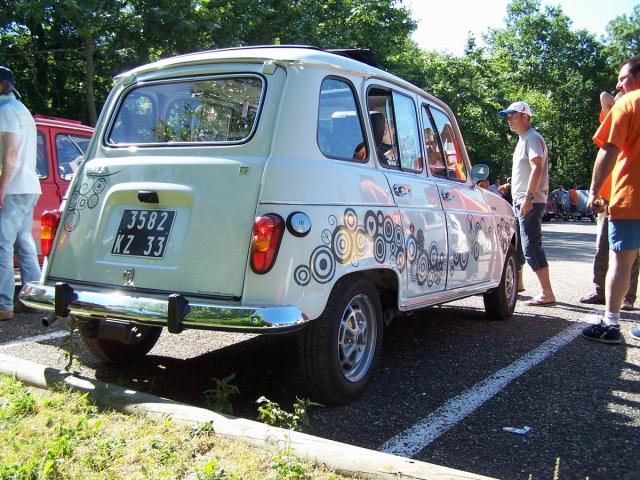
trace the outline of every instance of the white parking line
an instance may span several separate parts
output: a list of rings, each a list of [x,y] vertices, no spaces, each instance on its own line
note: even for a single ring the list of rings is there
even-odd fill
[[[23,338],[10,342],[0,344],[0,350],[2,350],[16,346],[24,344],[33,343],[50,340],[63,337],[69,335],[68,331],[64,330],[62,331],[56,331],[41,335],[31,337],[27,337]]]
[[[503,389],[512,381],[557,351],[577,337],[585,326],[579,323],[571,326],[559,334],[551,338],[510,365],[502,369],[478,383],[458,396],[450,400],[416,424],[386,442],[380,447],[380,451],[409,457],[413,457],[441,435],[462,420]]]

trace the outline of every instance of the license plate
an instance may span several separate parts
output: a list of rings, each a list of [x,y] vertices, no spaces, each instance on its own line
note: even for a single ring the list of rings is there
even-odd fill
[[[111,252],[112,254],[159,258],[163,257],[169,235],[175,216],[175,211],[165,210],[143,210],[125,209],[123,213]]]

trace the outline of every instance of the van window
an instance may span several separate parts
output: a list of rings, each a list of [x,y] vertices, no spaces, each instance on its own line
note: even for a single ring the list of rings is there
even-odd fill
[[[413,100],[406,96],[394,92],[393,97],[394,103],[396,130],[402,170],[416,172],[421,172],[423,168],[423,162],[421,153],[419,129],[417,122],[415,106]]]
[[[48,158],[46,143],[46,139],[45,135],[42,131],[38,130],[37,133],[37,156],[36,171],[39,178],[44,178],[48,177],[49,173],[48,166],[49,165]]]
[[[56,152],[59,174],[62,179],[70,180],[82,161],[87,150],[91,137],[67,133],[61,133],[56,135]]]
[[[382,167],[398,169],[400,168],[399,156],[397,138],[395,132],[395,125],[393,111],[393,103],[391,91],[378,88],[372,88],[368,90],[367,102],[369,113],[369,118],[373,136],[373,141],[377,158]]]
[[[440,110],[432,107],[431,110],[436,126],[441,143],[446,162],[448,178],[460,181],[466,181],[467,176],[463,158],[458,140],[456,136],[450,120],[446,114]]]
[[[423,106],[422,111],[422,116],[424,131],[424,142],[428,168],[432,175],[446,178],[447,176],[444,157],[438,139],[437,128],[433,122],[428,110],[427,106]]]
[[[367,101],[376,154],[381,165],[388,168],[396,168],[404,171],[421,172],[423,168],[423,162],[421,152],[419,130],[413,101],[407,96],[381,88],[371,88],[368,93]]]
[[[345,160],[352,160],[366,162],[368,158],[367,146],[364,140],[363,129],[354,91],[348,82],[331,77],[323,80],[320,90],[319,111],[317,134],[318,145],[322,153],[327,157]]]
[[[126,94],[115,116],[107,137],[107,144],[115,146],[137,144],[168,144],[205,142],[210,143],[236,143],[246,140],[254,131],[263,90],[263,80],[257,76],[242,76],[155,83],[134,88]]]

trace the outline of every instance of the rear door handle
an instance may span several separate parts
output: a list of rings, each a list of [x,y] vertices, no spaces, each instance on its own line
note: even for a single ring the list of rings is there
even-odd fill
[[[411,191],[411,189],[409,185],[401,184],[394,184],[393,186],[393,190],[396,196],[404,196],[408,195]]]
[[[454,199],[454,195],[451,191],[443,190],[442,192],[441,190],[441,195],[442,199],[446,201],[450,201]]]

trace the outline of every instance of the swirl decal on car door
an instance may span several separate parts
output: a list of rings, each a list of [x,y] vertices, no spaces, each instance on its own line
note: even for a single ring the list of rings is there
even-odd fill
[[[350,264],[356,269],[359,265],[360,259],[366,255],[372,256],[378,264],[388,264],[394,266],[400,274],[409,266],[409,280],[422,285],[426,283],[430,286],[441,283],[443,277],[445,256],[435,241],[431,243],[428,252],[425,248],[424,232],[420,230],[414,233],[414,224],[409,225],[410,234],[406,239],[401,225],[395,223],[392,217],[384,214],[381,210],[368,210],[364,216],[364,221],[360,225],[358,216],[354,209],[348,207],[342,216],[342,223],[332,214],[328,219],[329,228],[324,229],[321,233],[322,244],[314,248],[307,264],[298,265],[293,272],[294,281],[301,286],[306,286],[313,280],[320,284],[326,284],[334,279],[337,264],[345,265]]]

